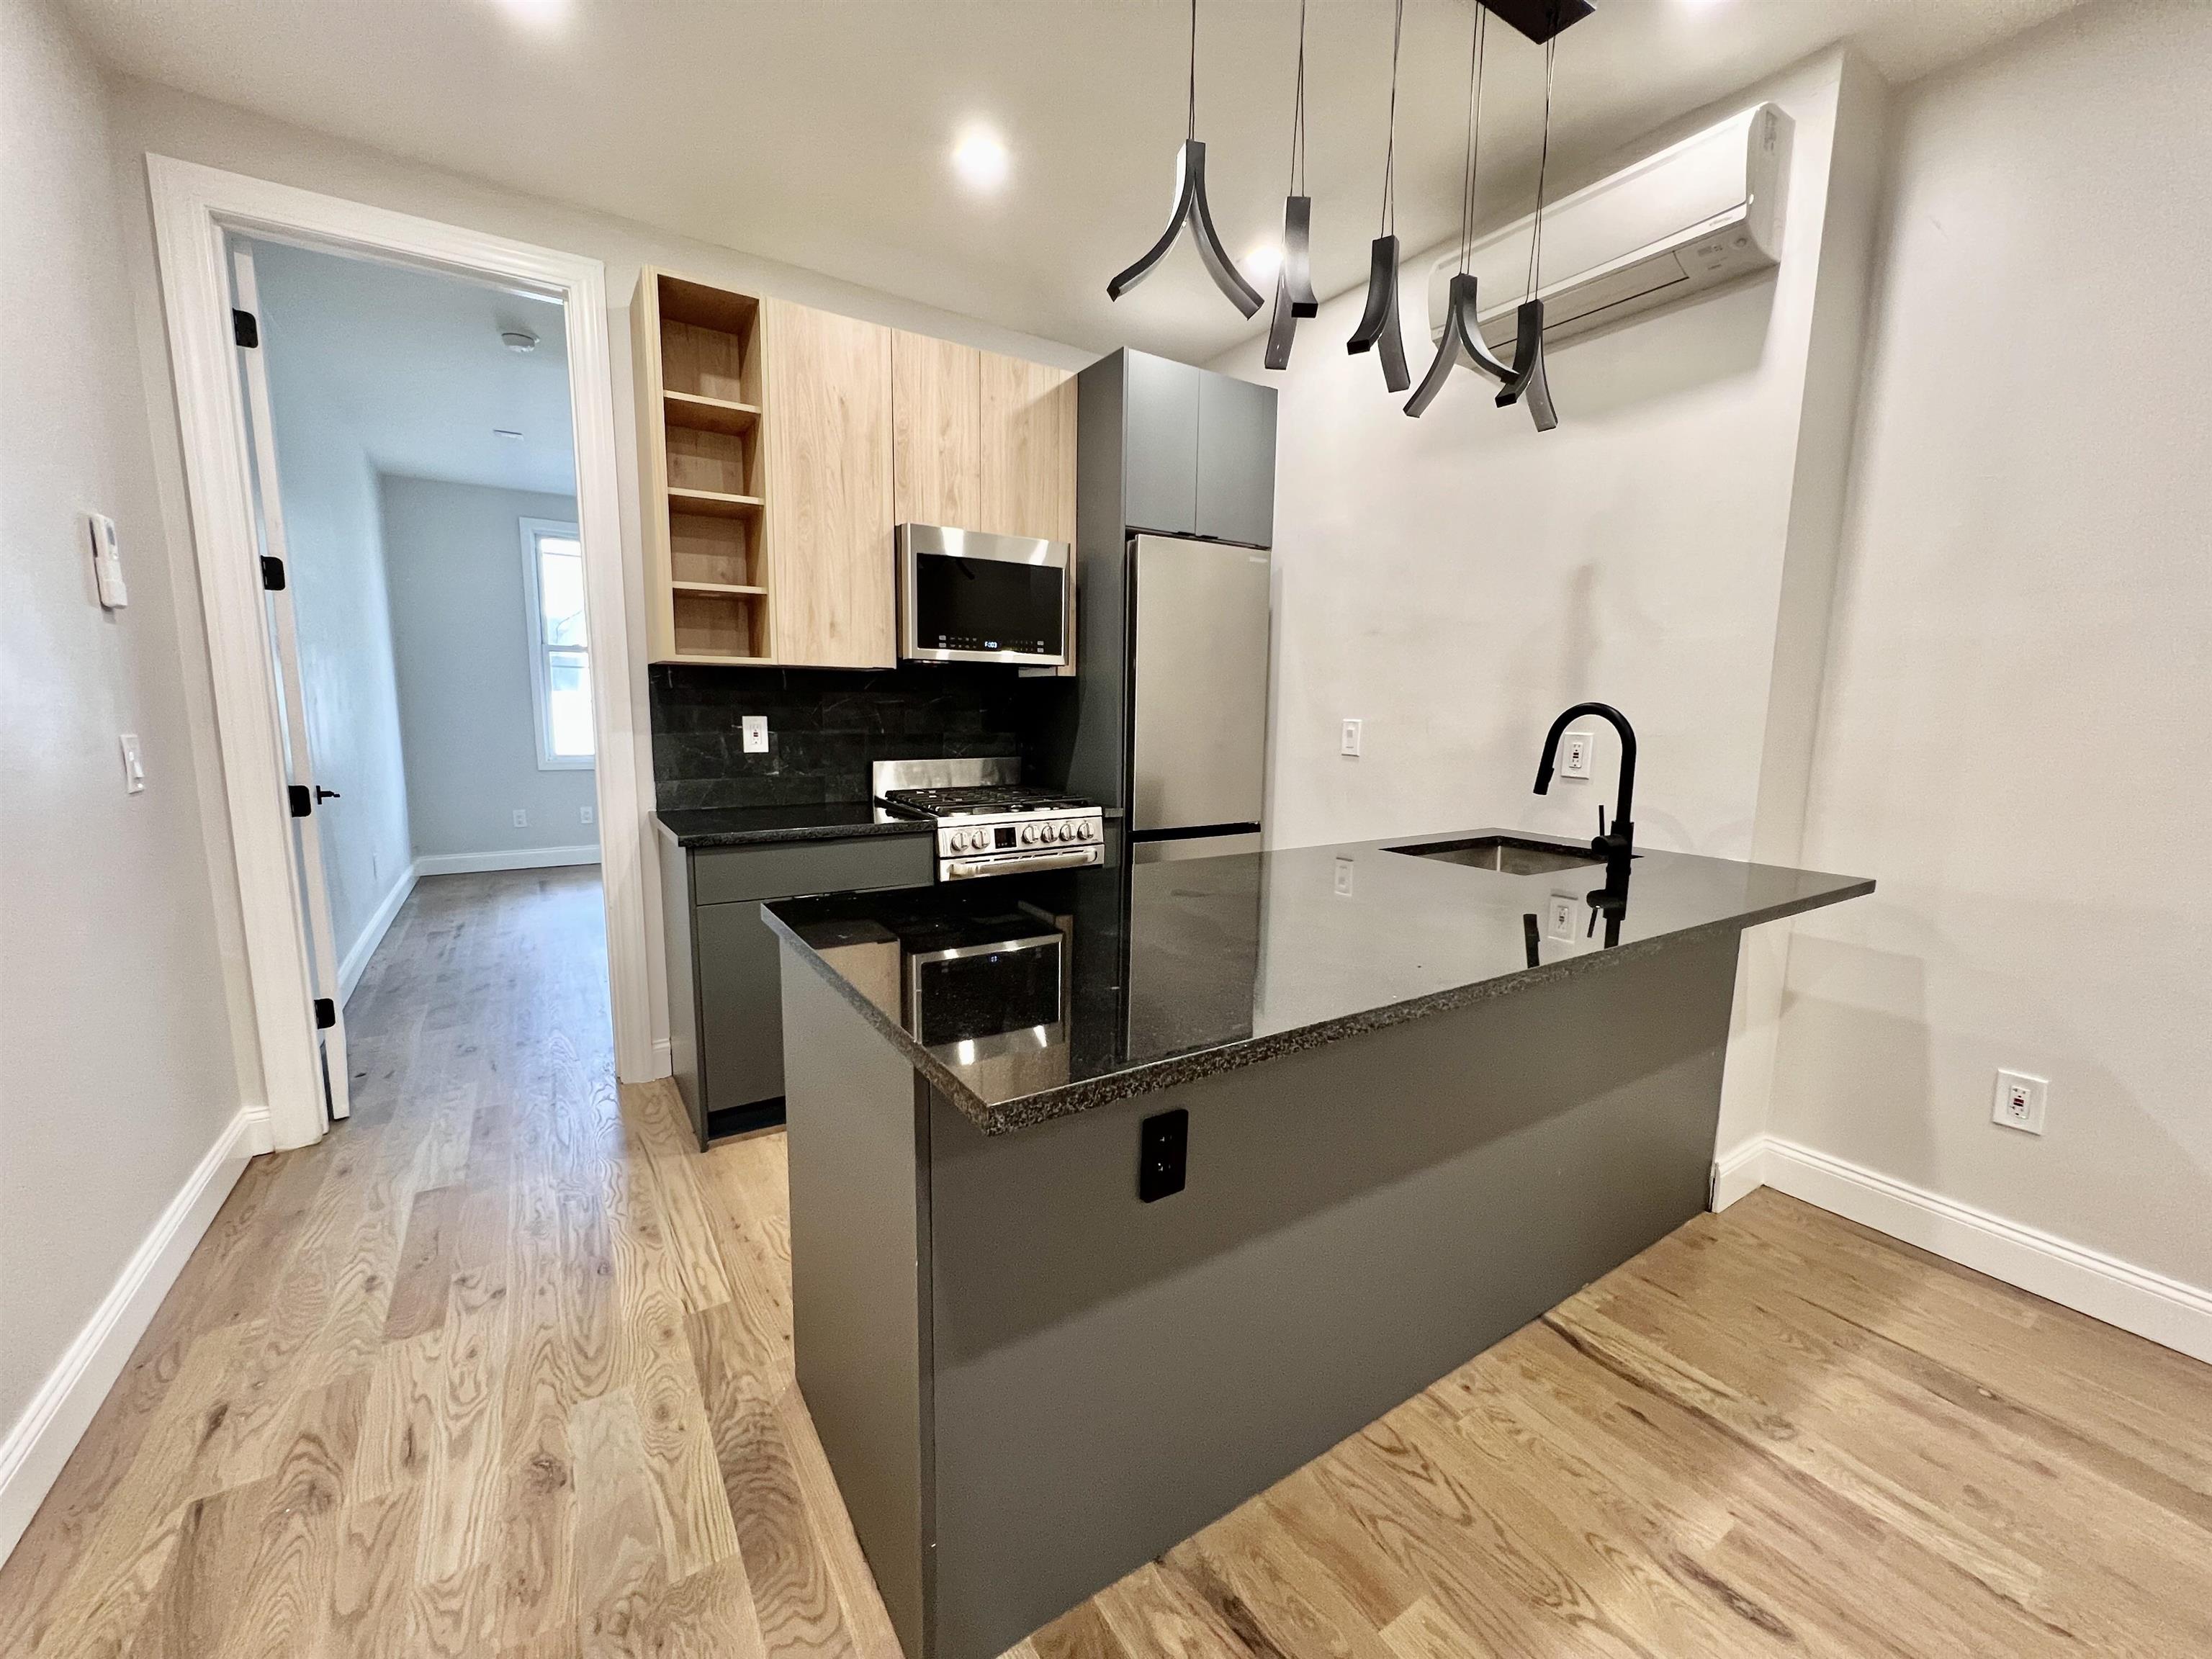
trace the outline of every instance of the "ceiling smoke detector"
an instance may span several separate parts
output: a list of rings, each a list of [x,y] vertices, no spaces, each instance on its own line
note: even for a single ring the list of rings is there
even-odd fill
[[[501,331],[500,337],[507,349],[520,354],[527,354],[534,351],[539,344],[539,337],[526,330],[507,330]]]
[[[522,441],[525,434],[519,430],[505,428],[493,428],[493,434],[495,437],[514,441]]]

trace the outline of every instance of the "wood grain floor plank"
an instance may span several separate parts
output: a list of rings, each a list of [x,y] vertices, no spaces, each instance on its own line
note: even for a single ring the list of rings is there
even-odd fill
[[[316,1148],[255,1160],[221,1212],[0,1580],[0,1654],[308,1659],[903,1658],[793,1376],[786,1141],[773,1131],[695,1151],[672,1085],[613,1085],[595,873],[558,870],[427,878],[405,906],[349,1005],[356,1113]],[[1769,1192],[1672,1237],[1011,1650],[1006,1659],[1674,1658],[2057,1659],[2212,1651],[2203,1584],[2212,1554],[2212,1370]]]

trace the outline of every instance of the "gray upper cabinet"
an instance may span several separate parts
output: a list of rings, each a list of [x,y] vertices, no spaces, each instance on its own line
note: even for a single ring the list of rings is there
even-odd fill
[[[1273,388],[1216,374],[1201,372],[1198,391],[1197,474],[1194,528],[1200,537],[1261,547],[1271,546],[1278,396]]]
[[[1274,389],[1126,349],[1101,360],[1078,377],[1080,398],[1079,490],[1080,540],[1097,533],[1119,539],[1127,531],[1199,537],[1261,547],[1272,545],[1277,394]]]
[[[1127,526],[1169,533],[1191,533],[1196,523],[1202,371],[1191,366],[1136,352],[1126,352],[1122,521]]]

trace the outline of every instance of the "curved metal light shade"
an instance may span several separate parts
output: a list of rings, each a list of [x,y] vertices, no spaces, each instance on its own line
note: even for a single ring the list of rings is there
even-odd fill
[[[1370,276],[1364,313],[1346,346],[1347,353],[1360,354],[1379,346],[1387,389],[1394,393],[1403,392],[1410,383],[1398,313],[1398,240],[1394,234],[1376,238],[1370,246]]]
[[[1497,407],[1507,407],[1525,398],[1538,431],[1549,431],[1558,426],[1558,417],[1551,398],[1542,359],[1543,302],[1533,297],[1522,302],[1516,312],[1516,337],[1513,374],[1496,397]]]
[[[1448,292],[1448,315],[1435,358],[1423,380],[1405,406],[1405,414],[1419,417],[1439,394],[1455,367],[1464,364],[1490,374],[1502,382],[1511,381],[1515,371],[1488,351],[1476,324],[1477,305],[1476,278],[1462,271],[1451,278]]]
[[[1266,368],[1278,371],[1288,367],[1297,319],[1317,315],[1318,301],[1314,296],[1310,273],[1310,198],[1293,194],[1285,198],[1281,254],[1268,339],[1264,360]]]
[[[1248,283],[1222,246],[1211,217],[1205,191],[1205,143],[1194,138],[1185,140],[1179,151],[1180,185],[1176,206],[1164,233],[1138,261],[1115,276],[1108,284],[1109,300],[1116,301],[1151,274],[1170,251],[1187,223],[1190,226],[1202,260],[1216,284],[1248,319],[1263,305],[1262,295]]]

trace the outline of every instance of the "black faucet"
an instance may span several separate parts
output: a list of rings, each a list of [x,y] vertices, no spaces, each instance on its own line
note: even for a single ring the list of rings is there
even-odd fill
[[[1600,913],[1607,918],[1607,944],[1617,942],[1620,921],[1626,908],[1633,842],[1632,801],[1638,747],[1632,726],[1618,709],[1603,702],[1584,702],[1567,708],[1553,720],[1545,740],[1534,789],[1539,794],[1547,793],[1553,774],[1558,744],[1570,724],[1582,715],[1595,715],[1611,723],[1619,733],[1622,750],[1616,805],[1609,830],[1602,807],[1599,809],[1599,835],[1589,844],[1606,861],[1606,886],[1589,895],[1593,927]]]

